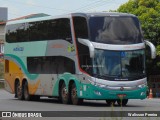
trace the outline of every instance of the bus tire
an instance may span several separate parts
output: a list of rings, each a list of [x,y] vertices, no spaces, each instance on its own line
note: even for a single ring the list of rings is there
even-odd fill
[[[73,105],[78,105],[83,103],[83,99],[79,98],[78,99],[77,90],[75,83],[72,83],[71,88],[71,101]]]
[[[119,106],[126,106],[128,102],[128,99],[121,99],[123,100],[118,99],[117,102]]]
[[[15,91],[15,98],[18,98],[18,96],[17,93],[18,95],[17,89],[17,85],[19,81],[17,80],[15,80],[15,89],[14,87]]]
[[[29,93],[27,80],[24,84],[24,99],[28,101],[31,100],[31,95]]]
[[[107,106],[114,106],[116,101],[117,100],[110,99],[108,99],[106,100]]]
[[[21,88],[20,83],[19,81],[18,81],[15,86],[16,88],[16,93],[17,91],[16,95],[17,93],[17,97],[19,100],[23,100],[24,98],[23,89],[23,85]]]
[[[65,83],[63,82],[62,86],[60,88],[60,98],[62,103],[64,104],[68,104],[69,102],[69,96]]]

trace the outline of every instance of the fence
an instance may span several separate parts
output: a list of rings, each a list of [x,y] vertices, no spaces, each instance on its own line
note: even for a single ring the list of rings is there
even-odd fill
[[[153,92],[153,97],[160,97],[160,75],[151,75],[153,76],[149,76],[148,85],[150,90],[150,88],[151,88]]]

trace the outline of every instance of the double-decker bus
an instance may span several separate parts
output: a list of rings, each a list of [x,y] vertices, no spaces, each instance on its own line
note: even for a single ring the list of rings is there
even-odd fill
[[[38,99],[42,96],[57,97],[62,103],[67,104],[67,103],[78,104],[82,103],[84,99],[93,100],[106,100],[107,105],[110,105],[116,102],[120,105],[125,105],[128,103],[128,99],[146,99],[147,81],[145,68],[145,48],[146,44],[149,45],[151,52],[151,57],[155,59],[155,48],[153,44],[148,41],[143,40],[142,32],[138,18],[134,15],[122,13],[72,13],[72,14],[54,17],[50,16],[44,17],[12,21],[8,22],[6,26],[5,57],[5,88],[12,93],[19,99],[29,100]]]

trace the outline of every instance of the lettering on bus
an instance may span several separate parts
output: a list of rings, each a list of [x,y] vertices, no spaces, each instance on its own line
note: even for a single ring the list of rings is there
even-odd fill
[[[64,45],[60,44],[55,44],[50,47],[54,48],[64,48]]]
[[[18,46],[14,48],[13,47],[13,51],[24,51],[24,47],[20,47]]]

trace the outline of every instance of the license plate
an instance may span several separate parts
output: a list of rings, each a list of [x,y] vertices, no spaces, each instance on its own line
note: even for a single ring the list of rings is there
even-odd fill
[[[117,96],[121,99],[127,96],[125,95],[127,94],[118,94]]]

